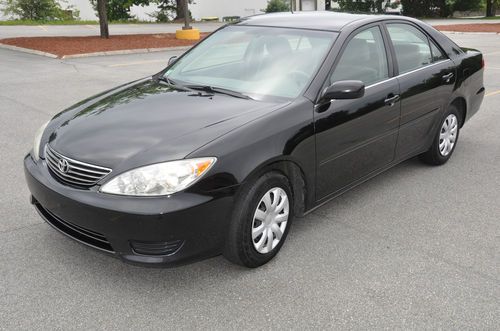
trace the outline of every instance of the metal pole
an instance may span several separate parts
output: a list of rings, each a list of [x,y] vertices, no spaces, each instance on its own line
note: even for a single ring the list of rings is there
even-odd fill
[[[188,4],[188,0],[183,0],[184,6],[184,25],[183,30],[189,30],[193,28],[189,25],[189,13]]]

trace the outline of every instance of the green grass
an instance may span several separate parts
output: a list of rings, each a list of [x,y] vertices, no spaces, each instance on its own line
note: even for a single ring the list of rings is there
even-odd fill
[[[82,25],[94,24],[98,24],[98,21],[86,21],[74,20],[52,21],[43,21],[23,20],[9,20],[5,21],[0,21],[0,25],[6,26],[25,25],[77,25],[84,24]]]
[[[41,25],[98,25],[99,23],[98,21],[88,20],[72,20],[50,21],[44,21],[22,20],[8,20],[6,21],[0,21],[0,26],[5,26],[28,25],[36,26]],[[127,20],[128,21],[113,21],[108,24],[156,24],[156,22],[146,21],[141,21],[135,20],[131,21]]]

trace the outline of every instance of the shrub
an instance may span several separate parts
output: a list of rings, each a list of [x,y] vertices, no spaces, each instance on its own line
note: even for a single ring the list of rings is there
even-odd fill
[[[3,6],[2,11],[6,16],[13,16],[17,19],[28,20],[43,21],[63,19],[67,17],[67,13],[63,11],[59,3],[55,0],[3,0],[0,2]]]
[[[269,0],[266,9],[264,10],[266,13],[277,12],[285,12],[290,10],[289,2],[285,0]]]
[[[482,5],[480,0],[455,0],[452,6],[454,11],[472,11],[481,9]]]

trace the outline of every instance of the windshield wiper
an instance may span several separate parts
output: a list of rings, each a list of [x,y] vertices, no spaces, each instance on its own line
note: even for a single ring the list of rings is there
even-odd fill
[[[176,88],[186,91],[194,91],[194,90],[177,82],[166,76],[161,75],[157,77],[158,81],[161,81],[166,83]]]
[[[207,93],[213,93],[211,94],[218,93],[223,94],[235,97],[250,100],[254,100],[251,97],[240,92],[228,89],[206,85],[187,85],[184,87],[186,87],[193,90],[198,90],[203,91]]]

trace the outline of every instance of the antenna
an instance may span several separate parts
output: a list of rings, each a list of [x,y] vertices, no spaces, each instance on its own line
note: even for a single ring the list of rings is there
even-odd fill
[[[290,0],[290,10],[292,14],[294,13],[293,10],[293,1],[295,0]]]

